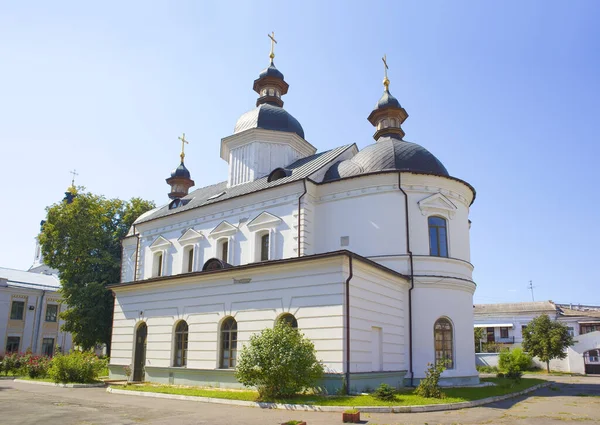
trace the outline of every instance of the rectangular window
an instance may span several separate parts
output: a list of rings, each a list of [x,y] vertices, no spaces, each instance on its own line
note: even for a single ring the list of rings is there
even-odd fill
[[[57,322],[58,305],[52,304],[48,304],[46,307],[46,312],[45,321],[48,322]]]
[[[575,336],[574,332],[574,328],[572,327],[567,327],[569,335],[573,337],[574,336]]]
[[[228,241],[226,241],[222,243],[221,250],[221,260],[224,262],[228,262]]]
[[[7,342],[5,352],[8,353],[14,353],[19,352],[20,341],[20,337],[12,336],[7,337]]]
[[[269,234],[266,234],[261,237],[261,261],[268,261],[269,259]]]
[[[195,249],[191,248],[188,253],[188,265],[187,270],[188,272],[192,272],[193,270],[193,262],[194,250]]]
[[[501,327],[500,330],[500,337],[503,338],[508,338],[509,336],[509,331],[508,327]]]
[[[487,327],[486,330],[487,338],[487,342],[495,342],[495,338],[494,329],[493,327]]]
[[[11,311],[10,318],[12,320],[23,320],[24,308],[24,301],[12,301]]]
[[[54,338],[43,338],[42,351],[42,355],[49,356],[47,357],[52,357],[54,353]]]
[[[584,334],[596,331],[600,331],[600,323],[596,324],[590,324],[580,325],[580,334]]]

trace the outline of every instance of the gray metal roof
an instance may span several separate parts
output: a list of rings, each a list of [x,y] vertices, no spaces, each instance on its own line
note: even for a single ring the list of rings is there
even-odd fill
[[[31,289],[56,290],[60,289],[60,282],[57,276],[38,273],[34,273],[25,271],[6,268],[0,268],[0,279],[6,279],[8,286],[21,287]]]
[[[284,80],[284,76],[275,66],[273,61],[271,61],[270,65],[259,73],[259,78],[267,77],[268,76],[278,78],[282,80]]]
[[[390,90],[385,90],[382,96],[377,103],[374,109],[377,110],[377,109],[381,109],[389,107],[401,108],[401,106],[399,102],[389,91]]]
[[[367,146],[350,159],[333,165],[326,173],[324,181],[329,181],[361,174],[387,170],[411,171],[449,177],[449,173],[441,162],[431,153],[420,145],[389,136],[383,136],[374,144]]]
[[[484,304],[478,304],[474,305],[474,315],[483,314],[492,314],[515,313],[527,313],[531,312],[535,313],[554,312],[557,310],[556,305],[550,301],[544,301],[540,302],[532,302],[510,303]]]
[[[234,134],[253,128],[257,128],[295,133],[304,139],[304,131],[300,123],[291,114],[281,107],[267,103],[264,103],[245,113],[238,119],[234,129]]]
[[[315,154],[301,159],[285,167],[287,169],[291,170],[291,175],[269,182],[267,181],[268,175],[254,181],[228,188],[226,181],[194,190],[182,199],[189,200],[187,204],[178,208],[169,210],[169,205],[167,204],[142,215],[136,220],[135,224],[141,223],[211,204],[228,199],[275,187],[291,182],[306,178],[333,161],[341,154],[354,144],[349,144],[331,150]]]

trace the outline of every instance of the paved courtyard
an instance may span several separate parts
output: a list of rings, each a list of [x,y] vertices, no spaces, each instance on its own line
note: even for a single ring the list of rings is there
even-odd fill
[[[291,419],[301,419],[307,421],[308,425],[341,424],[341,413],[293,412],[193,402],[111,394],[100,388],[80,389],[68,389],[18,383],[8,380],[0,380],[0,425],[53,424],[75,425],[108,424],[188,425],[195,424],[228,425],[276,425]],[[371,425],[424,424],[531,424],[540,425],[573,422],[584,424],[600,424],[600,377],[551,377],[555,384],[552,388],[542,389],[528,396],[476,408],[444,412],[401,414],[362,414],[363,423]]]

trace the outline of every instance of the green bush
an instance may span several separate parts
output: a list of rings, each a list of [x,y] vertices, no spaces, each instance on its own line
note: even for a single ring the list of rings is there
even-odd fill
[[[382,383],[373,393],[373,397],[380,400],[389,401],[393,401],[395,398],[396,390],[392,387],[386,383]]]
[[[3,360],[3,368],[6,377],[10,373],[17,375],[21,366],[21,355],[18,353],[9,353],[11,354],[6,354]]]
[[[498,368],[497,366],[493,366],[485,365],[483,366],[476,366],[477,371],[483,373],[496,373],[498,372]]]
[[[530,368],[532,364],[532,357],[520,348],[514,348],[514,350],[501,352],[499,356],[499,368],[506,372],[507,377],[515,379],[520,379],[522,373]]]
[[[259,392],[259,396],[263,399],[291,396],[304,389],[313,388],[323,374],[323,366],[317,359],[313,343],[297,330],[285,323],[278,322],[273,329],[266,328],[259,334],[252,335],[248,344],[244,346],[240,354],[236,370],[236,377],[244,386],[255,386]]]
[[[426,372],[426,377],[421,380],[418,386],[415,391],[416,394],[427,398],[443,398],[444,396],[439,386],[439,379],[442,373],[445,369],[445,366],[443,362],[436,364],[428,363],[428,368]]]
[[[57,353],[52,360],[50,369],[48,371],[48,375],[54,382],[61,383],[91,383],[96,381],[101,371],[106,367],[107,361],[99,358],[94,354],[90,352],[73,351],[66,355]]]

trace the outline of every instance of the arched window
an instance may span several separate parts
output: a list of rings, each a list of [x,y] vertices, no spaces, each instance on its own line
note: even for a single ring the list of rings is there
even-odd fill
[[[219,368],[234,368],[236,364],[237,346],[237,324],[234,318],[230,317],[223,321],[221,328],[221,346]]]
[[[436,364],[444,361],[447,369],[454,369],[453,356],[453,331],[451,322],[445,318],[440,318],[435,323],[434,330],[435,360]]]
[[[269,259],[269,234],[267,233],[260,237],[260,261],[268,261]]]
[[[174,367],[182,367],[186,366],[187,362],[188,338],[188,324],[184,321],[180,321],[177,325],[175,331],[175,346]]]
[[[286,323],[287,324],[291,327],[295,329],[299,328],[298,327],[298,324],[296,318],[291,314],[287,313],[279,317],[278,321],[282,323]]]
[[[430,249],[430,255],[444,257],[448,257],[447,240],[447,233],[446,220],[443,218],[434,216],[428,218],[429,233]]]

